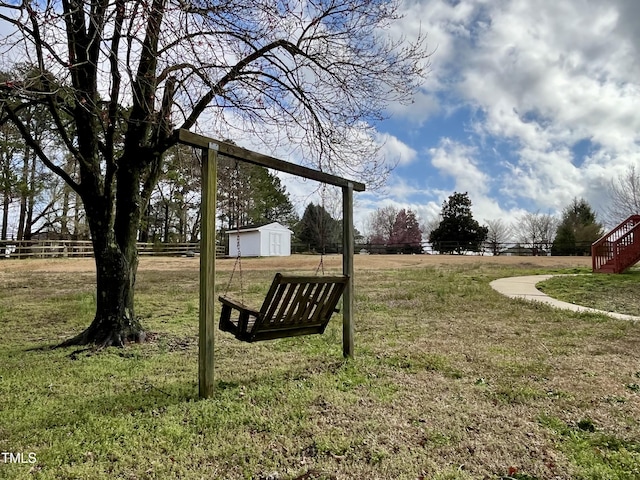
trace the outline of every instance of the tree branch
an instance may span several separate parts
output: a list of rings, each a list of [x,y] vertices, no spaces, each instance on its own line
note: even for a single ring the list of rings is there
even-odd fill
[[[10,107],[4,105],[3,107],[10,119],[16,127],[29,147],[32,148],[40,160],[51,170],[60,177],[75,191],[82,196],[82,190],[81,185],[77,184],[63,169],[53,163],[41,148],[39,143],[33,137],[30,130]]]
[[[191,113],[180,128],[187,129],[191,128],[195,123],[199,117],[215,96],[220,94],[228,84],[238,78],[244,68],[256,60],[262,57],[268,52],[283,46],[285,40],[277,40],[256,50],[238,62],[212,87],[210,91],[201,98],[194,107]]]

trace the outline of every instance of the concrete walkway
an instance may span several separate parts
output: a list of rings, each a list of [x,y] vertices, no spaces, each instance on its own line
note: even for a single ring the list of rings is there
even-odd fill
[[[640,317],[630,315],[604,311],[578,305],[558,300],[548,296],[536,288],[536,284],[549,279],[555,275],[534,275],[532,276],[510,277],[496,280],[490,283],[491,287],[498,292],[511,298],[519,298],[531,301],[537,301],[548,304],[557,308],[566,309],[578,312],[587,312],[603,314],[619,319],[625,320],[640,321]]]

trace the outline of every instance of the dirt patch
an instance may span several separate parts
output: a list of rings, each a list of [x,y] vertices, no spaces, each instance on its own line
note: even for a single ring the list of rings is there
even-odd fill
[[[443,265],[517,265],[534,268],[552,268],[591,267],[591,257],[558,257],[476,256],[440,255],[355,255],[355,270],[379,270],[401,268],[419,268]],[[48,259],[0,260],[0,272],[38,271],[43,272],[92,272],[96,270],[93,258],[83,258],[81,259]],[[247,258],[242,260],[242,268],[249,270],[302,270],[312,272],[318,267],[320,257],[309,255],[293,255],[289,257]],[[140,271],[149,270],[172,271],[178,270],[199,269],[199,258],[165,257],[141,257],[139,267]],[[342,265],[342,256],[338,255],[325,256],[323,262],[326,270],[340,270]],[[216,268],[221,271],[232,270],[235,259],[217,259]]]

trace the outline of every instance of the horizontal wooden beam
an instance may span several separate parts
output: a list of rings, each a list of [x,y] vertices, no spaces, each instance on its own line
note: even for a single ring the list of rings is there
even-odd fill
[[[365,184],[289,162],[255,152],[232,144],[196,134],[184,129],[179,129],[174,132],[176,140],[181,143],[194,147],[206,149],[211,148],[216,149],[219,154],[239,160],[309,179],[324,183],[341,187],[347,187],[351,185],[354,191],[365,191],[366,187]]]

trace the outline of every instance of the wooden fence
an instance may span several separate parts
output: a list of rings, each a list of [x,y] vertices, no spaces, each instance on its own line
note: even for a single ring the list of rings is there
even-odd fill
[[[74,257],[93,257],[93,249],[91,241],[61,240],[42,240],[22,241],[0,240],[0,259],[51,258]],[[153,255],[162,256],[195,256],[200,254],[200,246],[198,242],[194,243],[146,243],[137,243],[139,254],[143,256]],[[216,256],[220,257],[225,255],[224,246],[216,246]]]

